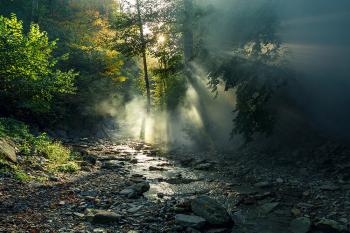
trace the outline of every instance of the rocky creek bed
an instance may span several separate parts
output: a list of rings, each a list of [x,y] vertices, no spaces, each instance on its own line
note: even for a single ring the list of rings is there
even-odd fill
[[[320,177],[316,175],[305,180],[305,174],[292,170],[264,170],[267,166],[262,166],[261,170],[250,167],[249,163],[219,156],[215,157],[203,154],[173,152],[165,154],[155,148],[142,143],[129,141],[120,144],[107,142],[99,143],[80,142],[69,144],[83,154],[82,170],[78,174],[52,178],[46,183],[23,183],[4,177],[0,178],[0,232],[28,232],[32,233],[47,232],[125,232],[129,233],[146,232],[206,232],[215,233],[226,232],[249,233],[301,233],[312,232],[316,233],[349,232],[350,206],[350,183],[345,180]]]

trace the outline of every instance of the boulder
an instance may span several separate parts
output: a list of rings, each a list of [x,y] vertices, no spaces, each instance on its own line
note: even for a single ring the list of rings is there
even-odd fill
[[[198,216],[192,215],[177,214],[176,216],[175,214],[175,222],[185,227],[191,227],[198,228],[198,229],[204,226],[206,222],[207,221],[203,218]]]
[[[306,233],[310,231],[311,227],[311,223],[310,218],[305,217],[301,217],[293,220],[290,224],[290,229],[292,233]]]
[[[321,219],[317,222],[315,223],[315,227],[320,230],[324,231],[328,233],[338,233],[347,232],[346,226],[345,226],[341,224],[336,221],[328,219],[322,218],[324,219]]]
[[[199,170],[204,170],[206,171],[211,169],[215,166],[211,163],[201,163],[197,164],[194,168],[194,169]]]
[[[17,163],[17,159],[16,152],[15,148],[14,143],[11,142],[11,141],[0,138],[0,158],[2,158],[8,161],[15,163]]]
[[[136,184],[130,187],[134,190],[135,190],[138,195],[141,195],[146,192],[150,189],[150,184],[147,182],[141,182]]]
[[[227,224],[231,222],[231,219],[226,209],[214,200],[207,196],[203,195],[196,198],[191,201],[191,208],[194,213],[199,216],[202,217],[207,220],[210,224],[217,225],[222,225]]]
[[[116,169],[121,168],[120,162],[117,160],[109,160],[107,161],[106,161],[102,164],[102,168],[107,169]]]
[[[211,229],[205,232],[208,233],[227,233],[231,232],[229,229],[225,228],[214,228],[216,229]]]
[[[127,189],[123,189],[120,193],[120,195],[127,196],[125,197],[132,198],[137,197],[137,193],[131,188],[125,188]]]
[[[320,186],[321,191],[322,190],[325,191],[335,191],[340,189],[340,187],[332,183],[327,183]]]
[[[121,191],[120,194],[128,197],[129,198],[135,198],[142,195],[143,193],[147,192],[150,188],[150,186],[148,182],[144,181],[133,185]]]
[[[273,211],[279,204],[278,202],[270,202],[272,203],[267,203],[263,204],[260,208],[261,208],[261,212],[265,214],[267,214]]]
[[[264,182],[259,182],[254,184],[255,187],[258,188],[267,188],[271,186],[271,183],[270,183],[266,181],[262,181]]]
[[[117,214],[113,212],[102,210],[95,210],[93,215],[91,219],[92,223],[97,224],[109,224],[114,223],[120,220],[121,219],[121,215]]]
[[[151,171],[166,171],[166,169],[161,167],[150,166],[149,169]]]
[[[243,213],[242,211],[237,211],[235,212],[234,212],[230,215],[233,217],[231,217],[233,221],[237,226],[237,224],[241,225],[239,224],[244,224],[246,222],[246,218]]]

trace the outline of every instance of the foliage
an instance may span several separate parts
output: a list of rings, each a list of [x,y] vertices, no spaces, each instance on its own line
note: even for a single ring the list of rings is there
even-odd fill
[[[57,170],[61,172],[68,173],[73,173],[77,171],[78,169],[79,171],[79,165],[78,167],[77,163],[70,161],[70,162],[60,165],[57,168]]]
[[[234,89],[236,94],[236,105],[234,123],[234,128],[232,132],[232,136],[235,134],[242,134],[245,138],[248,141],[252,140],[252,136],[256,133],[271,134],[275,120],[275,113],[270,101],[275,92],[284,84],[286,79],[289,75],[286,70],[257,61],[250,61],[236,56],[235,58],[220,64],[210,77],[209,84],[212,88],[214,92],[217,92],[217,87],[220,83],[220,79],[224,82],[225,90]]]
[[[43,0],[39,2],[38,17],[38,25],[48,33],[43,36],[55,41],[47,43],[54,48],[53,53],[58,60],[55,64],[55,69],[64,70],[74,70],[80,73],[75,78],[75,95],[60,93],[52,95],[45,103],[51,103],[45,106],[45,112],[36,113],[19,110],[13,111],[9,101],[10,96],[4,101],[9,102],[8,108],[0,107],[0,114],[7,116],[13,116],[21,120],[33,122],[42,128],[59,126],[65,129],[70,128],[75,131],[88,127],[92,134],[95,126],[105,114],[96,110],[102,101],[126,101],[130,99],[130,94],[137,90],[134,77],[139,75],[139,70],[134,60],[121,54],[113,47],[115,30],[110,27],[110,17],[118,8],[115,0],[78,0],[74,1],[62,0]],[[12,12],[17,13],[24,22],[23,27],[24,32],[30,30],[29,22],[32,18],[32,8],[28,1],[18,0],[0,2],[0,13],[9,16]],[[17,105],[37,110],[37,106],[31,106],[39,103],[37,100],[42,94],[28,104],[29,100],[26,92],[18,93]],[[64,90],[63,86],[60,90]]]
[[[103,102],[124,104],[131,100],[133,96],[143,94],[149,90],[146,80],[141,79],[141,66],[150,67],[150,86],[154,107],[161,111],[173,110],[183,103],[188,83],[195,84],[188,61],[195,61],[209,72],[209,85],[215,93],[218,85],[224,84],[226,91],[234,90],[236,94],[236,103],[233,133],[242,134],[249,141],[256,132],[268,134],[272,132],[275,119],[275,113],[271,101],[275,93],[289,75],[283,64],[285,55],[277,31],[279,24],[277,16],[270,8],[269,4],[258,4],[248,3],[234,9],[224,10],[220,9],[220,4],[204,7],[206,2],[187,0],[139,0],[136,6],[130,1],[100,0],[41,0],[38,9],[34,12],[29,0],[1,1],[0,4],[0,35],[0,101],[8,103],[0,108],[0,114],[35,123],[41,128],[52,127],[72,132],[81,132],[79,136],[89,136],[96,133],[97,124],[112,112],[113,104],[107,110],[101,106]],[[52,164],[52,170],[75,170],[75,166],[68,161],[73,155],[58,142],[54,142],[44,134],[33,136],[25,124],[6,119],[0,119],[0,133],[14,138],[19,142],[21,153],[26,155],[39,154],[48,158]],[[206,128],[205,98],[199,100],[199,112]],[[140,29],[144,29],[144,39],[140,34]],[[19,20],[11,13],[16,13],[23,22]],[[137,5],[140,7],[141,19],[138,14]],[[142,64],[141,57],[148,61]],[[34,17],[37,24],[32,24]],[[219,15],[223,12],[229,15]],[[185,59],[185,49],[188,53]],[[221,55],[231,53],[227,56]]]
[[[64,163],[69,159],[71,151],[63,146],[59,143],[57,142],[53,142],[49,139],[45,133],[38,135],[34,141],[33,145],[35,154],[41,155],[45,157],[51,161],[52,163],[56,163],[60,164]]]
[[[31,147],[34,141],[35,141],[35,137],[34,135],[30,133],[29,128],[27,125],[22,122],[9,118],[0,118],[0,137],[6,137],[10,138],[15,142],[16,142],[21,154],[28,155],[32,154],[31,153]]]
[[[24,181],[22,182],[29,181],[31,178],[32,177],[25,172],[17,168],[17,169],[14,170],[14,175],[15,179],[19,180],[20,181]]]
[[[36,136],[31,133],[27,124],[8,118],[0,118],[0,137],[4,137],[9,138],[15,142],[20,151],[20,154],[24,156],[25,160],[31,161],[33,157],[43,157],[47,159],[46,165],[49,171],[74,172],[80,169],[74,160],[79,159],[74,152],[60,143],[51,139],[44,133],[42,133]],[[7,167],[7,171],[12,171],[15,176],[16,177],[21,180],[26,180],[28,177],[22,169],[20,165],[14,165],[5,161],[0,161],[0,165]]]
[[[210,67],[209,85],[214,93],[218,94],[217,86],[223,83],[226,91],[230,90],[234,90],[236,95],[236,106],[234,111],[235,115],[233,122],[234,128],[231,135],[238,134],[243,135],[247,142],[251,141],[255,133],[259,133],[269,135],[272,133],[276,117],[276,110],[271,101],[276,93],[286,82],[291,75],[290,71],[286,65],[287,52],[282,46],[281,40],[276,33],[279,21],[277,17],[271,9],[269,5],[256,7],[256,10],[250,9],[251,15],[246,15],[238,13],[233,17],[239,17],[233,20],[235,28],[242,31],[239,35],[227,35],[223,40],[231,39],[231,48],[232,52],[229,56],[225,56],[204,52],[205,48],[199,51],[200,56],[209,57],[205,63]],[[246,27],[255,27],[247,30]],[[235,23],[244,23],[239,25]],[[256,25],[262,25],[257,28]]]
[[[17,19],[14,13],[10,18],[6,18],[0,15],[0,65],[0,87],[0,99],[10,101],[16,108],[25,108],[35,112],[44,112],[49,110],[55,95],[70,94],[74,93],[74,78],[77,74],[72,71],[64,72],[55,68],[60,59],[53,56],[53,52],[56,47],[56,41],[49,42],[46,32],[41,32],[38,25],[32,24],[28,33],[24,35],[23,28],[23,23]]]

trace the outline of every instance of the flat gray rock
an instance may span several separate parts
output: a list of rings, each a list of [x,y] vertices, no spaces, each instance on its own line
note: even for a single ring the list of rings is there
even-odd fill
[[[336,221],[329,219],[320,219],[319,221],[315,223],[315,227],[320,230],[331,233],[338,233],[347,232],[347,230],[345,226],[341,224]]]
[[[17,161],[16,151],[14,145],[9,141],[2,138],[0,138],[0,158],[2,158],[6,160],[10,161],[14,163],[18,162]]]
[[[117,222],[120,220],[122,216],[113,212],[102,210],[95,210],[95,212],[92,218],[92,223],[97,224],[109,224]]]
[[[266,214],[267,214],[273,211],[279,204],[279,202],[270,202],[272,203],[267,203],[262,205],[260,208],[261,208],[261,212],[265,213]]]
[[[207,221],[203,218],[198,216],[192,215],[177,214],[175,217],[175,222],[183,226],[187,227],[191,227],[198,228],[198,229],[204,226],[206,222]]]

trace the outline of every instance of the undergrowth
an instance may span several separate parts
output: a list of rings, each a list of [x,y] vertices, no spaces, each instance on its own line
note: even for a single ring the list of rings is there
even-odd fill
[[[26,164],[36,165],[39,158],[43,158],[45,162],[41,164],[43,168],[43,172],[54,173],[60,172],[73,173],[80,169],[79,165],[76,162],[79,156],[75,152],[61,144],[60,142],[52,140],[46,133],[41,133],[36,136],[30,131],[29,127],[25,123],[8,118],[0,118],[0,138],[5,138],[13,141],[18,149],[18,153],[22,158],[24,162],[15,165],[5,160],[0,157],[0,173],[11,173],[17,180],[26,181],[33,178],[26,170]]]

